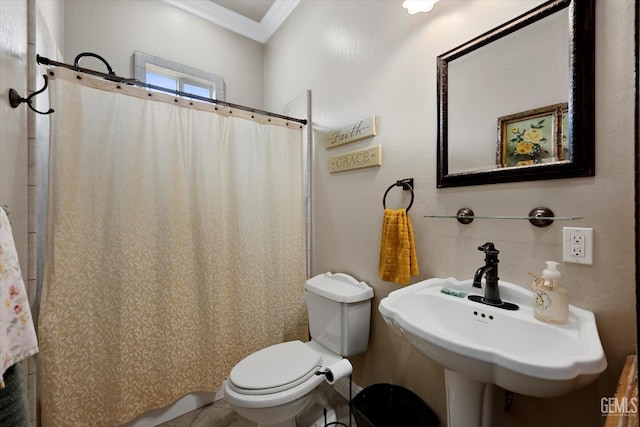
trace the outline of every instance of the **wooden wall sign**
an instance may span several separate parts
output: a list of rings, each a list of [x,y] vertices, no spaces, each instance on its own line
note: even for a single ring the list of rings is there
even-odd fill
[[[379,166],[382,164],[381,157],[381,145],[371,147],[346,153],[336,156],[330,158],[330,162],[329,169],[330,173],[338,172],[369,167],[375,166]]]
[[[325,133],[325,146],[327,149],[335,147],[356,141],[376,135],[376,117],[372,116],[361,120],[355,123],[336,130]]]

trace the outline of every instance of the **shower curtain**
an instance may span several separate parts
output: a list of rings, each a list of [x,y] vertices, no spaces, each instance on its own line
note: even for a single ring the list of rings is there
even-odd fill
[[[257,349],[283,341],[307,338],[306,312],[303,301],[303,286],[306,276],[301,125],[204,104],[76,74],[58,67],[49,87],[52,107],[47,238],[44,281],[39,324],[41,375],[41,418],[44,426],[117,426],[148,410],[164,406],[191,392],[217,390],[236,362]]]

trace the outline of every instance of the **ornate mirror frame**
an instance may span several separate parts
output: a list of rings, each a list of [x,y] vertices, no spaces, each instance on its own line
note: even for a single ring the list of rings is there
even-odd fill
[[[523,181],[541,180],[591,176],[595,176],[595,0],[552,0],[541,5],[472,40],[437,57],[438,121],[437,188]],[[569,86],[568,113],[569,157],[567,161],[526,166],[499,168],[459,173],[449,173],[448,160],[449,149],[448,144],[448,67],[450,62],[565,8],[569,10]]]

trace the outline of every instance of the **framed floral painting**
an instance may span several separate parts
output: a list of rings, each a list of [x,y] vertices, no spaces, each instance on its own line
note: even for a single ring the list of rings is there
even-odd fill
[[[564,160],[569,159],[569,125],[568,104],[564,103],[566,104],[562,104],[561,130],[561,147],[562,149],[558,160]]]
[[[569,104],[561,103],[526,111],[498,118],[498,132],[497,165],[501,167],[510,167],[525,166],[559,161],[564,159],[563,140],[563,112],[565,116]]]

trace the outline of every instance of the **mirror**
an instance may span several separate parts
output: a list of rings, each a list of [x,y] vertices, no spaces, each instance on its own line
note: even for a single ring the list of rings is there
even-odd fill
[[[545,3],[518,17],[438,57],[438,144],[437,187],[445,187],[589,176],[595,175],[594,131],[595,127],[595,0],[554,0]]]

